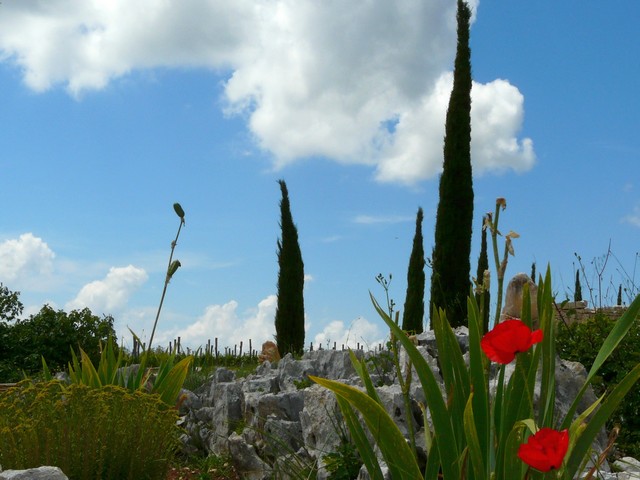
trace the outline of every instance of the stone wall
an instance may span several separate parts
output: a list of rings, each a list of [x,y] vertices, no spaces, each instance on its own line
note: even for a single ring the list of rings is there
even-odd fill
[[[560,321],[564,321],[569,324],[578,321],[585,321],[592,317],[598,313],[601,313],[614,320],[619,319],[627,309],[627,306],[614,306],[598,308],[590,308],[587,301],[579,301],[577,302],[567,302],[563,304],[556,304],[556,319]]]

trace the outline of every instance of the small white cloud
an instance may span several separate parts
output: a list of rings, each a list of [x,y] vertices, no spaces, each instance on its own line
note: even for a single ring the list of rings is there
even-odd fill
[[[259,350],[264,341],[273,339],[275,335],[275,328],[274,321],[277,302],[277,295],[271,295],[259,302],[257,308],[251,309],[243,314],[237,314],[238,302],[232,300],[222,305],[211,305],[206,307],[204,314],[193,323],[185,328],[159,334],[160,341],[173,339],[179,336],[183,345],[195,348],[206,345],[208,339],[214,344],[214,339],[218,338],[218,347],[223,351],[224,347],[233,347],[242,341],[244,350],[247,351],[251,339],[253,349]]]
[[[19,239],[9,239],[0,244],[0,281],[6,282],[10,282],[15,285],[23,285],[28,282],[31,287],[42,282],[43,278],[50,276],[53,270],[53,261],[56,255],[41,238],[35,236],[31,233],[27,233],[20,235]]]
[[[407,222],[411,221],[415,218],[409,216],[391,215],[384,216],[362,215],[358,215],[353,219],[353,223],[366,225],[379,224],[391,224]]]
[[[314,277],[310,274],[305,274],[304,277],[304,281],[305,285],[306,283],[314,281]]]
[[[640,206],[636,205],[631,213],[622,218],[622,221],[631,225],[638,227],[640,227]]]
[[[372,323],[361,317],[358,317],[346,328],[343,321],[337,320],[332,321],[319,333],[314,336],[314,345],[332,348],[335,341],[337,349],[343,347],[356,348],[359,343],[361,347],[375,349],[380,344],[385,342],[383,334],[377,324]]]
[[[99,313],[110,314],[122,310],[126,305],[131,294],[146,282],[148,275],[143,269],[129,265],[126,267],[112,267],[104,279],[94,281],[82,287],[76,298],[66,304],[65,307],[68,310],[79,309],[86,307],[90,308],[94,313]]]

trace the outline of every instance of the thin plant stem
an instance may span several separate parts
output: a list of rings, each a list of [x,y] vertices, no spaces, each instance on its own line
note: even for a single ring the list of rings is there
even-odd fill
[[[180,222],[175,239],[171,244],[171,250],[167,270],[164,286],[159,305],[155,319],[154,324],[147,349],[148,353],[151,351],[152,343],[156,329],[163,303],[166,293],[167,287],[170,281],[171,277],[170,273],[169,273],[173,258],[174,251],[177,244],[178,238],[182,227],[184,223],[184,218],[180,218]]]
[[[497,241],[499,216],[501,207],[501,203],[496,201],[496,207],[494,217],[491,221],[491,234],[494,257],[496,268],[496,273],[498,284],[496,304],[496,311],[495,315],[494,326],[499,323],[502,305],[502,294],[504,278],[504,271],[501,267],[499,259],[498,246]]]

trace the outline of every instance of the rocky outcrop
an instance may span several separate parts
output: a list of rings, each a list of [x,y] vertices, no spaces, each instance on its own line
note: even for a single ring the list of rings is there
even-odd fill
[[[68,480],[68,478],[58,467],[42,466],[41,467],[24,470],[8,470],[2,471],[0,468],[0,480]]]
[[[189,404],[200,407],[188,409],[183,418],[183,425],[188,433],[183,438],[187,451],[199,451],[203,454],[229,455],[242,473],[252,479],[270,478],[276,472],[278,478],[292,478],[316,461],[320,467],[318,478],[327,478],[322,466],[322,457],[337,450],[343,440],[344,428],[334,395],[329,391],[309,381],[308,376],[312,375],[334,379],[362,388],[362,384],[351,363],[348,351],[319,350],[305,353],[299,361],[288,355],[276,363],[265,362],[258,367],[255,373],[245,378],[235,378],[234,372],[219,368],[206,384],[195,393],[187,392]],[[357,358],[365,358],[382,402],[403,433],[408,433],[407,420],[412,422],[417,439],[424,439],[424,420],[419,405],[425,398],[418,381],[412,384],[412,399],[410,416],[405,414],[405,404],[390,363],[384,352],[375,355],[358,351]],[[556,413],[563,417],[586,378],[586,371],[580,363],[563,361],[558,358],[556,373]],[[431,331],[416,336],[418,348],[438,377],[437,344]],[[468,330],[462,326],[454,331],[463,352],[468,359]],[[601,451],[607,442],[604,431],[594,447]],[[585,407],[595,401],[595,395],[589,390],[583,401]],[[289,468],[299,462],[299,471],[288,475],[282,468],[286,464]],[[418,444],[420,457],[425,458],[424,449]],[[358,478],[368,478],[363,468]],[[514,366],[507,366],[507,377],[511,372]],[[405,357],[401,350],[402,365]]]

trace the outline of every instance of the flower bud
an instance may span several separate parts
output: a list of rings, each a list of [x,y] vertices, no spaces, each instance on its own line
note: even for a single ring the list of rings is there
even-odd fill
[[[168,269],[167,276],[170,280],[177,270],[181,265],[180,261],[178,260],[174,260],[170,265]]]
[[[184,222],[185,213],[183,209],[179,203],[174,203],[173,206],[174,210],[176,213],[181,219]]]

